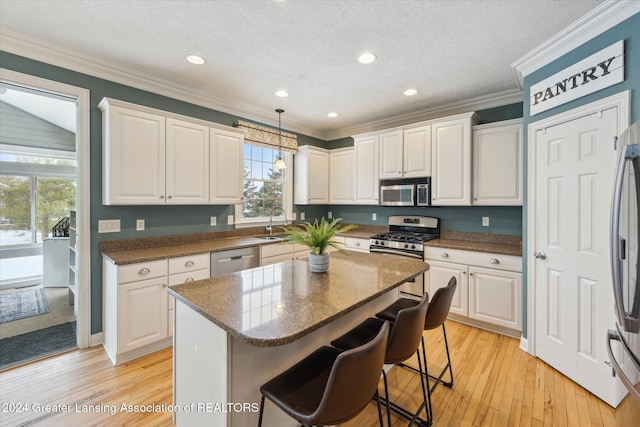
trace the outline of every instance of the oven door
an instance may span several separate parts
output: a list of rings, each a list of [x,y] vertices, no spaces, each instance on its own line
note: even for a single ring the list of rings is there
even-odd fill
[[[402,297],[420,300],[425,291],[424,278],[424,272],[415,277],[413,280],[403,283],[399,288],[400,293]],[[371,253],[378,253],[384,256],[399,257],[409,257],[423,259],[418,255],[397,253],[397,252],[388,251],[377,249],[379,250],[371,250]]]

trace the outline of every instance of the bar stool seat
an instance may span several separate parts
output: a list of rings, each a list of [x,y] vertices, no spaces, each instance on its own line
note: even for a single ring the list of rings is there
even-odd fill
[[[406,360],[416,354],[420,363],[419,348],[425,317],[428,310],[428,295],[425,293],[421,301],[406,309],[399,311],[395,322],[390,331],[384,360],[384,364],[396,364]],[[381,369],[384,382],[388,424],[391,425],[390,408],[411,421],[410,425],[417,422],[423,425],[431,425],[431,416],[430,399],[428,400],[425,380],[421,377],[421,381],[423,396],[423,402],[417,411],[413,413],[390,401],[388,391],[388,384],[385,370]],[[381,323],[388,321],[377,318],[368,318],[353,329],[331,342],[333,346],[345,350],[360,345],[370,339]],[[427,416],[426,420],[419,418],[420,413],[424,408]]]
[[[262,426],[265,396],[294,419],[306,425],[331,425],[345,422],[359,414],[363,410],[373,397],[377,397],[377,386],[384,361],[384,357],[388,339],[389,323],[385,321],[380,324],[371,338],[360,345],[348,351],[326,346],[321,347],[287,370],[262,385],[260,389],[262,393],[258,426]],[[379,420],[382,427],[382,416],[378,401]]]
[[[444,323],[449,313],[451,304],[457,285],[457,280],[453,275],[446,286],[438,289],[437,289],[429,303],[429,309],[427,312],[424,323],[424,331],[442,327],[447,357],[447,363],[437,377],[432,375],[428,374],[426,352],[424,341],[422,338],[422,355],[425,372],[421,374],[436,381],[433,386],[429,391],[432,393],[440,383],[451,388],[454,380],[449,350],[445,325]],[[405,309],[420,304],[416,300],[405,298],[401,298],[375,315],[385,321],[395,322],[400,312]],[[444,381],[443,378],[448,369],[450,381]],[[416,372],[419,372],[413,367],[400,363],[401,366],[408,368]]]

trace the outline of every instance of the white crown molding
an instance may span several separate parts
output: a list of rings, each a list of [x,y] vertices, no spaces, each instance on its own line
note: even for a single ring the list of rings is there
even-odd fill
[[[439,118],[452,115],[507,105],[520,102],[523,102],[523,92],[517,89],[513,89],[493,94],[481,96],[465,100],[426,109],[380,120],[327,133],[327,139],[328,141],[369,132],[396,127]]]
[[[98,59],[79,55],[66,49],[37,40],[28,38],[21,34],[0,28],[0,49],[4,51],[56,66],[175,99],[272,126],[277,126],[277,121],[271,112],[267,112],[249,105],[231,105],[213,97],[203,95],[171,82],[106,63]],[[315,130],[291,121],[287,122],[287,130],[327,141],[376,130],[418,122],[454,114],[495,107],[523,101],[523,93],[519,90],[515,89],[490,95],[430,108],[338,130],[325,132]]]
[[[511,64],[512,69],[519,88],[524,88],[524,77],[550,63],[625,20],[640,12],[640,1],[635,0],[631,1],[610,0],[603,3],[552,37]]]

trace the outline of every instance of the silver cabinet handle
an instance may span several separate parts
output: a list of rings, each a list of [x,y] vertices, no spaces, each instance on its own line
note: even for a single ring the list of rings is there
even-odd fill
[[[501,262],[497,259],[493,258],[488,261],[492,264],[498,264]]]
[[[168,198],[171,199],[172,197],[173,196],[169,195]]]
[[[449,254],[445,252],[443,252],[440,254],[442,258],[448,258],[449,256]]]
[[[192,261],[191,260],[187,261],[184,265],[185,267],[189,268],[194,266],[196,264]]]
[[[537,251],[533,253],[534,257],[538,259],[545,260],[546,258],[546,254],[543,252],[539,252]]]
[[[194,278],[190,277],[186,279],[184,283],[194,282],[195,281]]]
[[[167,288],[169,286],[167,284],[163,284],[162,286],[163,288]]]
[[[145,267],[146,268],[141,268],[138,272],[139,275],[146,275],[150,273],[150,269]]]
[[[160,195],[160,199],[163,199],[164,197],[164,195]]]
[[[356,243],[355,241],[355,246],[360,246],[360,242],[358,240]]]

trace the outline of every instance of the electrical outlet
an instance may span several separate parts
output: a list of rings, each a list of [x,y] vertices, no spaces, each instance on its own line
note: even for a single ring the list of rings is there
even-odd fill
[[[377,220],[377,215],[376,213],[372,213],[372,220],[375,221]]]
[[[332,219],[332,212],[330,211],[329,210],[327,215],[328,219]]]
[[[137,219],[136,222],[136,229],[137,231],[141,231],[145,230],[145,220],[143,219]]]
[[[232,215],[228,215],[228,219],[227,224],[229,225],[233,225],[234,223],[234,216]]]
[[[217,217],[213,216],[211,216],[210,219],[210,226],[216,226],[217,224]]]
[[[490,223],[489,218],[490,217],[482,217],[482,226],[488,227]]]
[[[120,221],[121,220],[118,219],[114,220],[99,220],[98,227],[99,225],[98,232],[101,233],[107,233],[120,232]]]
[[[304,222],[305,218],[305,212],[301,212],[300,215],[300,220],[303,220]]]
[[[291,221],[293,222],[297,220],[297,216],[296,212],[293,212],[292,215]]]

